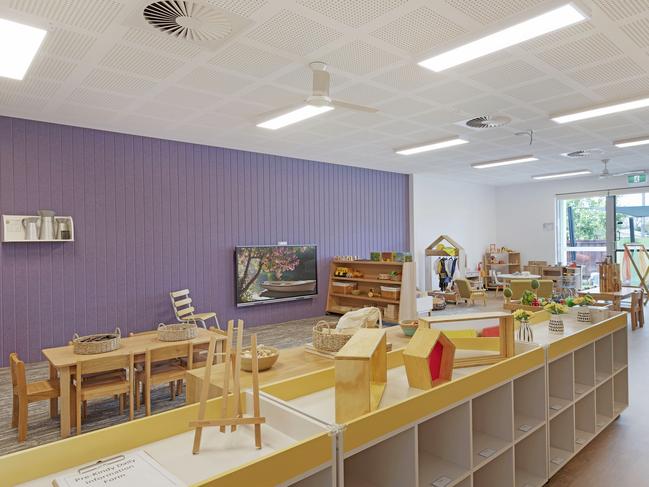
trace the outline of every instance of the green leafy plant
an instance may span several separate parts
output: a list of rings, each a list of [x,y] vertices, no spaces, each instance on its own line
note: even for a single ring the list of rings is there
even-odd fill
[[[537,297],[535,293],[529,290],[525,290],[522,295],[521,298],[521,303],[525,305],[532,305],[533,302],[537,300]]]
[[[557,315],[567,313],[568,309],[565,305],[558,303],[554,302],[550,302],[544,306],[544,309],[552,314]]]
[[[512,313],[513,317],[516,321],[527,321],[532,317],[532,313],[528,311],[522,309],[518,309]]]
[[[589,306],[595,304],[595,299],[589,294],[587,294],[573,299],[574,304],[581,306]]]

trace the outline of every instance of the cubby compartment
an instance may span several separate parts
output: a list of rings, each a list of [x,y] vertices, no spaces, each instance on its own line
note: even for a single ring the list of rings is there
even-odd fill
[[[291,487],[330,487],[333,485],[333,481],[332,477],[333,475],[332,468],[326,468],[306,477],[299,481],[288,485]]]
[[[596,373],[596,384],[600,384],[607,380],[611,377],[613,369],[612,342],[611,334],[605,337],[600,339],[595,342]]]
[[[572,354],[568,354],[550,363],[548,367],[548,373],[549,401],[548,406],[550,418],[554,417],[569,406],[573,400],[573,359]]]
[[[547,477],[547,447],[546,443],[547,439],[545,426],[541,427],[520,442],[515,447],[515,487],[539,487],[545,484]]]
[[[623,410],[627,408],[629,403],[628,384],[628,369],[623,369],[616,374],[613,379],[614,401],[614,416],[619,415]]]
[[[596,431],[596,416],[595,391],[592,391],[579,399],[575,404],[575,450],[578,451],[591,441],[595,435]]]
[[[472,405],[473,451],[473,467],[476,468],[492,460],[511,445],[513,438],[512,424],[513,426],[512,390],[511,383],[507,383],[474,399]]]
[[[571,457],[574,451],[575,432],[573,407],[571,406],[550,420],[550,427],[549,472],[551,476],[563,466]]]
[[[396,485],[411,486],[416,486],[416,454],[417,432],[416,428],[412,427],[367,448],[355,453],[344,460],[344,484],[348,486],[369,487],[392,487]]]
[[[574,388],[575,396],[577,399],[592,390],[595,385],[595,351],[593,343],[579,349],[574,352]]]
[[[628,346],[627,329],[623,328],[613,333],[613,364],[614,372],[618,372],[628,365]]]
[[[613,418],[613,380],[610,379],[598,386],[596,390],[596,430],[598,432],[608,425]]]
[[[470,403],[466,402],[448,411],[419,424],[418,431],[419,486],[438,486],[452,487],[471,475],[471,467],[471,418]]]
[[[468,477],[456,485],[455,487],[472,487],[472,477],[470,476]]]
[[[475,472],[473,478],[473,487],[514,487],[513,468],[513,450],[510,448],[498,456]]]
[[[519,441],[523,438],[531,434],[545,422],[545,405],[546,401],[545,388],[545,368],[539,368],[514,380],[514,435],[515,441]]]

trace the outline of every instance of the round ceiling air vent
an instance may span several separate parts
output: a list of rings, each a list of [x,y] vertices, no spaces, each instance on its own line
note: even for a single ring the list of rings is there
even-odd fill
[[[466,126],[477,129],[490,128],[497,128],[506,125],[511,122],[511,118],[506,116],[500,115],[485,115],[483,116],[477,117],[469,120],[465,122]]]
[[[574,159],[590,158],[595,157],[599,157],[604,151],[600,149],[587,149],[574,151],[560,154],[564,157]]]
[[[193,41],[211,41],[223,39],[231,34],[232,26],[227,17],[217,9],[208,6],[186,1],[176,0],[167,0],[154,2],[146,6],[143,11],[144,18],[150,25],[162,32],[178,38]]]

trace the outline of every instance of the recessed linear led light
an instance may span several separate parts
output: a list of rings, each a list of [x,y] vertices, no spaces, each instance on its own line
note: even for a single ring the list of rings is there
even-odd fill
[[[532,179],[537,180],[555,179],[583,175],[592,174],[592,171],[588,170],[575,170],[577,171],[572,171],[559,173],[555,173],[535,176],[532,176]]]
[[[522,156],[511,158],[491,161],[475,163],[470,166],[477,169],[482,169],[503,166],[516,164],[535,161],[539,159],[533,156],[529,155],[527,156]]]
[[[640,99],[618,103],[580,111],[554,117],[550,118],[555,122],[560,124],[578,121],[602,116],[649,107],[649,97]]]
[[[296,123],[301,121],[321,114],[334,109],[332,106],[325,106],[305,105],[291,111],[274,117],[266,121],[257,124],[258,127],[274,130]]]
[[[410,155],[430,151],[451,147],[468,143],[467,140],[456,137],[453,138],[430,142],[402,148],[394,149],[395,153],[403,155]]]
[[[417,63],[422,67],[439,72],[512,46],[576,23],[588,18],[570,3],[502,30]]]
[[[613,142],[613,145],[619,148],[623,148],[632,147],[649,144],[649,136],[644,136],[630,139],[621,140]]]
[[[14,22],[4,19],[0,19],[0,57],[0,77],[4,77],[19,80],[23,79],[47,32],[46,30]]]

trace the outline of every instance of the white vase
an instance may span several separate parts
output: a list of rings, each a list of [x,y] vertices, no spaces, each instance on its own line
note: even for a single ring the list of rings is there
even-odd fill
[[[525,321],[520,321],[520,325],[516,333],[516,338],[518,341],[531,343],[533,340],[533,332],[531,326],[527,320],[523,320]]]
[[[564,326],[562,318],[558,315],[553,314],[550,319],[549,324],[549,332],[553,334],[564,334]]]
[[[591,312],[590,308],[586,307],[580,307],[577,312],[577,320],[578,322],[589,323],[591,322]]]

